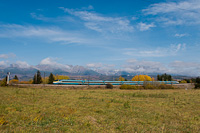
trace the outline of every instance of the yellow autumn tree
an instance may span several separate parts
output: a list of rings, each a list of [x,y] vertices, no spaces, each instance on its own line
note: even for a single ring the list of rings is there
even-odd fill
[[[120,76],[118,81],[125,81],[125,77],[124,79],[122,76]]]
[[[43,83],[47,84],[49,79],[49,77],[44,77],[46,78],[42,78],[42,83]]]
[[[12,84],[18,84],[19,82],[20,81],[16,79],[12,79],[12,81],[11,79],[9,83]]]
[[[137,75],[133,77],[132,80],[133,81],[152,81],[152,78],[150,76],[146,75]]]
[[[70,79],[68,76],[62,75],[57,75],[53,78],[56,80],[58,80],[67,79],[65,80]]]

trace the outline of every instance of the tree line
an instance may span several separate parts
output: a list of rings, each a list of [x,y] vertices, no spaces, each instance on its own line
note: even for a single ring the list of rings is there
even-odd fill
[[[28,81],[24,81],[20,82],[21,83],[26,83],[39,84],[44,83],[53,84],[53,81],[56,80],[69,79],[69,77],[64,75],[53,75],[53,73],[49,73],[51,74],[47,77],[43,78],[42,79],[41,72],[38,70],[35,75],[34,74],[33,80]],[[155,81],[155,79],[154,78],[147,75],[137,75],[135,76],[130,80],[135,81]],[[161,75],[157,75],[157,81],[171,81],[173,80],[171,75],[165,73]],[[195,77],[197,78],[188,79],[184,79],[185,83],[195,83],[195,88],[200,88],[200,77]],[[10,80],[10,83],[15,83],[15,84],[19,82],[19,79],[16,74],[12,80]],[[0,82],[0,86],[7,86],[7,76]],[[122,81],[127,81],[127,79],[126,79],[121,76],[115,80]]]
[[[34,75],[32,83],[35,84],[39,84],[44,83],[53,84],[53,81],[56,80],[69,79],[69,77],[64,75],[53,75],[53,73],[50,73],[49,77],[45,78],[47,77],[43,78],[42,77],[40,72],[39,69],[35,75]]]
[[[12,84],[19,84],[17,83],[26,84],[39,84],[43,83],[48,84],[53,84],[54,79],[55,80],[68,79],[69,79],[69,77],[64,75],[53,75],[53,73],[49,73],[51,74],[47,77],[44,77],[44,79],[41,75],[41,72],[38,70],[34,76],[32,80],[26,81],[20,81],[19,83],[19,79],[16,74],[13,79],[9,80],[9,83]],[[7,86],[7,76],[1,81],[0,82],[0,86]]]

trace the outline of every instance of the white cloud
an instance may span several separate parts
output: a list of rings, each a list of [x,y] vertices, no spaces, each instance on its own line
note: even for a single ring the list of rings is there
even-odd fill
[[[198,0],[183,0],[185,1],[171,2],[164,2],[160,3],[152,4],[146,9],[143,10],[143,12],[147,15],[152,15],[156,17],[157,18],[156,20],[165,24],[176,25],[180,25],[185,24],[189,25],[194,24],[200,24],[200,1]]]
[[[57,69],[69,70],[67,69],[71,68],[67,65],[63,65],[65,64],[58,63],[53,59],[48,57],[48,58],[43,59],[40,63],[39,65],[43,65],[46,66],[44,65]]]
[[[151,28],[156,27],[153,23],[149,24],[143,23],[142,22],[138,24],[138,27],[140,31],[145,31],[150,29]]]
[[[112,33],[127,32],[132,32],[134,28],[130,25],[130,21],[128,19],[120,17],[107,17],[100,14],[98,14],[94,12],[84,11],[80,11],[78,10],[65,8],[61,7],[64,11],[70,14],[79,18],[84,21],[85,26],[90,29],[93,30],[100,32],[108,32]]]
[[[39,20],[47,22],[72,22],[75,20],[71,17],[67,16],[62,17],[58,17],[54,18],[46,17],[40,14],[38,15],[35,13],[30,13],[31,17],[37,20]]]
[[[189,35],[187,34],[177,34],[179,33],[175,34],[175,37],[181,38]]]
[[[171,67],[171,72],[175,74],[185,75],[192,76],[200,76],[200,63],[196,62],[187,62],[179,61],[175,61],[171,63],[170,62],[169,67]]]
[[[45,27],[31,26],[29,25],[25,26],[13,24],[9,24],[5,25],[0,25],[0,37],[5,38],[13,38],[17,37],[18,38],[34,38],[32,37],[40,38],[48,42],[58,42],[61,44],[86,44],[84,45],[94,44],[93,42],[94,40],[90,38],[89,38],[85,35],[71,31],[64,31],[59,28],[55,27]]]
[[[86,64],[87,67],[92,68],[98,68],[102,67],[102,63],[89,63],[91,64]]]
[[[4,68],[8,66],[8,62],[4,61],[0,61],[0,68]]]
[[[95,8],[91,5],[87,6],[89,7],[83,7],[82,10],[93,10]]]
[[[164,64],[160,62],[143,60],[141,61],[134,59],[128,59],[124,65],[122,65],[120,69],[116,69],[114,64],[110,64],[94,63],[90,63],[86,65],[89,68],[98,72],[106,75],[110,74],[114,74],[117,72],[122,71],[126,71],[132,73],[142,74],[161,73],[176,74],[180,75],[193,76],[199,76],[200,74],[200,63],[198,62],[193,62],[175,61],[168,64]],[[85,68],[81,66],[77,66],[73,67],[72,65],[66,65],[59,63],[58,63],[56,58],[49,58],[49,57],[42,60],[39,65],[35,66],[30,66],[27,62],[23,61],[17,61],[17,62],[10,65],[11,67],[26,68],[35,68],[40,70],[49,71],[53,71],[56,69],[60,69],[67,72],[72,72],[77,72],[82,69],[86,69]],[[4,68],[9,67],[9,62],[7,61],[0,61],[0,68]]]
[[[30,66],[27,62],[23,61],[16,61],[16,66],[17,64],[19,68],[29,68]]]
[[[113,64],[109,64],[95,63],[88,63],[90,64],[86,64],[86,67],[93,69],[94,69],[97,70],[95,69],[109,70],[114,68],[116,66]]]
[[[93,70],[99,73],[107,75],[109,74],[113,74],[118,70],[115,69],[115,65],[113,64],[109,64],[95,63],[90,63],[85,65],[87,66],[85,67],[89,67],[88,68]]]
[[[8,54],[0,54],[0,59],[3,59],[14,58],[16,55],[12,53]]]
[[[168,47],[159,47],[153,50],[134,50],[124,49],[124,53],[125,55],[134,56],[152,57],[158,57],[173,56],[177,55],[177,53],[182,51],[186,49],[186,44],[180,44],[174,45],[176,44],[172,44]]]
[[[138,19],[137,17],[132,17],[131,20],[134,21]]]
[[[123,66],[124,68],[122,69],[129,72],[138,73],[161,73],[168,72],[168,70],[163,64],[159,62],[149,61],[139,61],[135,59],[129,59],[128,61],[127,59],[127,64]]]
[[[124,65],[122,69],[126,71],[140,74],[140,73],[144,74],[153,73],[163,73],[174,74],[190,76],[199,76],[200,74],[200,63],[198,62],[191,62],[175,61],[168,64],[164,64],[160,62],[148,61],[140,61],[133,59],[129,59],[128,61],[127,59],[127,64]]]

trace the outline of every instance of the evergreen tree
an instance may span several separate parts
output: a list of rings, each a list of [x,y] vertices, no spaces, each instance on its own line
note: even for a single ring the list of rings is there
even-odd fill
[[[172,76],[165,73],[166,74],[158,75],[157,76],[157,80],[160,81],[172,81]]]
[[[53,82],[55,79],[54,80],[54,75],[51,73],[50,72],[48,84],[53,84]]]
[[[196,79],[196,83],[200,84],[200,77],[197,77]]]
[[[33,84],[37,84],[37,82],[36,73],[33,78]]]
[[[160,81],[161,81],[161,79],[160,75],[157,75],[157,80]]]
[[[168,81],[172,81],[172,76],[170,75],[168,75]]]
[[[34,76],[33,80],[33,84],[38,84],[42,83],[42,79],[40,71],[38,70],[36,74]]]
[[[197,89],[198,88],[199,90],[200,86],[200,77],[198,77],[196,78],[195,89]]]
[[[13,79],[19,80],[16,74]]]
[[[168,77],[166,73],[163,75],[164,81],[167,81],[168,79]]]

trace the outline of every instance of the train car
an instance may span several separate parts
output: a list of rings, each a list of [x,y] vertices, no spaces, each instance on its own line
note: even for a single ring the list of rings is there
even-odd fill
[[[179,82],[177,81],[161,81],[165,83],[163,84],[179,84]]]
[[[141,81],[122,81],[123,84],[132,85],[136,85],[140,84]]]
[[[60,80],[58,81],[54,81],[53,84],[57,84],[60,85],[58,84],[69,85],[83,85],[83,83],[84,85],[83,80]]]
[[[117,85],[121,85],[125,84],[130,85],[142,85],[146,83],[149,84],[177,84],[180,82],[174,81],[109,81],[93,80],[57,80],[59,81],[54,81],[53,84],[55,84],[60,85],[58,84],[67,85],[104,85],[108,84]]]
[[[105,85],[106,84],[118,85],[122,85],[124,83],[121,81],[105,81]]]
[[[99,81],[93,80],[86,80],[82,82],[84,83],[82,84],[87,85],[105,85],[105,82],[100,80]]]

